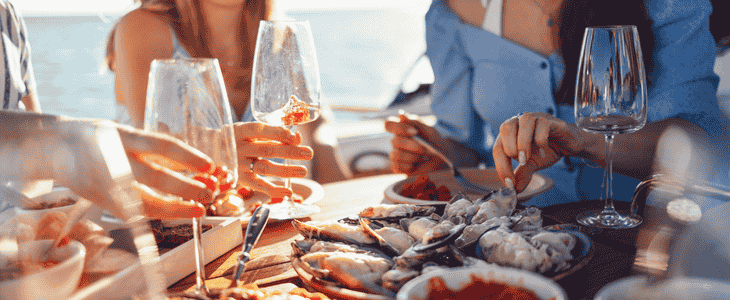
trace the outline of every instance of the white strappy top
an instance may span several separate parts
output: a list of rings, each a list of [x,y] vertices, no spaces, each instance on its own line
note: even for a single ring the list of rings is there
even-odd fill
[[[502,27],[501,29],[502,22],[503,0],[482,0],[482,6],[487,9],[482,25],[482,29],[483,29],[501,37],[502,35]]]

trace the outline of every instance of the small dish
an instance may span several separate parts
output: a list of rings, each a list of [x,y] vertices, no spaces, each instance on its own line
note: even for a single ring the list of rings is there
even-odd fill
[[[504,284],[518,288],[523,288],[532,292],[541,300],[566,300],[567,297],[563,289],[556,283],[550,279],[535,273],[523,270],[493,266],[486,266],[459,268],[448,269],[435,271],[416,277],[405,284],[399,291],[397,295],[397,300],[412,300],[427,299],[431,291],[430,282],[434,279],[438,278],[442,279],[448,289],[455,291],[461,291],[469,285],[473,283],[474,278],[487,282],[494,282]],[[472,295],[460,295],[465,299],[474,297]]]
[[[672,278],[650,289],[646,288],[647,275],[637,275],[624,278],[610,283],[599,290],[594,299],[599,300],[648,299],[646,300],[673,299],[714,300],[725,299],[730,299],[730,284],[722,281],[707,278],[687,277],[680,277]]]
[[[295,194],[301,195],[303,199],[302,203],[307,204],[313,204],[323,199],[324,197],[324,190],[318,182],[309,179],[301,178],[292,178],[291,183],[292,189]],[[252,211],[247,211],[239,216],[212,216],[206,217],[206,219],[222,221],[232,218],[240,218],[243,226],[247,224],[251,216]],[[256,191],[250,199],[246,199],[244,203],[269,203],[270,197],[263,193]],[[284,183],[282,182],[274,180],[273,183],[279,185]],[[278,221],[275,219],[270,219],[269,222],[273,222]]]
[[[488,188],[498,189],[503,187],[495,168],[481,169],[472,168],[460,170],[464,176],[473,182]],[[425,204],[444,203],[441,201],[432,201],[416,199],[402,196],[400,192],[405,184],[415,181],[418,176],[412,176],[397,182],[389,186],[385,191],[385,198],[395,203],[414,204]],[[546,192],[554,186],[554,180],[539,174],[534,174],[531,181],[525,190],[517,195],[518,202],[524,202],[537,195]],[[450,190],[452,195],[462,189],[448,169],[427,174],[430,180],[438,186],[444,185]],[[484,195],[467,193],[468,196],[475,199]]]
[[[40,271],[7,281],[0,281],[0,294],[2,299],[65,299],[75,291],[80,281],[85,259],[86,251],[83,245],[77,241],[72,241],[67,245],[59,248],[51,254],[50,258],[60,262],[56,265]],[[35,260],[39,259],[43,253],[51,244],[53,240],[39,240],[19,244],[19,253],[23,253],[28,254],[30,259]]]
[[[39,204],[44,203],[58,203],[66,199],[71,199],[75,203],[80,197],[68,188],[62,187],[55,187],[48,193],[31,198],[32,201]],[[48,212],[59,211],[68,214],[73,210],[73,202],[72,204],[50,208],[35,209],[21,208],[16,208],[18,214],[28,214],[34,218],[39,219]]]

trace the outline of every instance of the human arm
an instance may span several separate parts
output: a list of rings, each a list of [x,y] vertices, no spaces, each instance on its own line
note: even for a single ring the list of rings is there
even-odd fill
[[[564,157],[575,157],[589,160],[601,166],[605,166],[606,145],[603,135],[588,133],[573,125],[545,113],[525,113],[520,116],[509,119],[502,125],[493,150],[495,166],[501,180],[508,186],[513,185],[519,193],[526,188],[535,172],[551,166]],[[675,172],[680,171],[695,175],[700,175],[706,172],[703,162],[702,147],[692,145],[706,145],[707,137],[703,130],[696,125],[680,118],[672,118],[648,123],[638,132],[616,135],[613,148],[613,172],[643,180],[656,173],[667,171]],[[695,170],[678,170],[673,168],[681,162],[674,160],[666,164],[657,158],[658,151],[675,158],[679,151],[686,155],[687,165]],[[518,161],[519,165],[514,171],[512,168],[512,160]]]
[[[185,202],[143,193],[142,202],[146,215],[155,218],[178,218],[202,215],[205,209],[198,202],[210,202],[213,194],[202,183],[159,165],[149,163],[141,159],[145,153],[167,157],[193,172],[211,172],[213,168],[210,158],[177,140],[158,134],[150,133],[98,119],[79,119],[43,114],[9,111],[0,111],[0,141],[1,145],[0,159],[8,171],[0,173],[2,180],[30,181],[34,180],[53,179],[61,185],[117,214],[122,214],[111,198],[110,191],[104,188],[118,180],[124,180],[122,175],[134,173],[134,178],[144,184],[197,202]]]
[[[138,9],[126,14],[117,25],[114,37],[114,48],[113,67],[115,74],[115,91],[117,102],[126,106],[131,118],[131,125],[137,128],[143,128],[148,78],[151,62],[155,59],[171,58],[173,52],[171,31],[167,21],[161,17],[145,10]]]

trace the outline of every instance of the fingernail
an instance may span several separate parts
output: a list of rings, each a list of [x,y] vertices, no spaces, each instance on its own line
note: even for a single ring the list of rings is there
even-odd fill
[[[520,151],[519,154],[519,164],[520,166],[524,166],[526,163],[526,155],[524,151]]]
[[[545,152],[543,148],[541,148],[539,149],[539,153],[541,157],[541,158],[545,158],[546,156]]]
[[[407,130],[406,130],[409,135],[414,136],[418,134],[418,130],[412,127],[408,127]]]
[[[307,173],[307,170],[305,169],[297,169],[296,171],[295,169],[293,176],[296,177],[305,177]]]
[[[505,182],[506,187],[514,189],[512,188],[514,188],[514,184],[512,180],[513,179],[507,178],[506,177]]]
[[[308,148],[302,148],[304,149],[300,149],[300,155],[304,157],[308,157],[313,155],[312,150],[311,150]]]

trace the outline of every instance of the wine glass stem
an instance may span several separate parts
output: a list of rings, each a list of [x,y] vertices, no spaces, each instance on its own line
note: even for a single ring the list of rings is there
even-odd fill
[[[604,212],[614,212],[615,210],[613,203],[612,192],[612,180],[613,182],[612,173],[612,151],[614,139],[614,134],[605,134],[606,148],[606,157],[605,172],[606,194],[606,199],[604,208]]]
[[[194,247],[195,253],[196,275],[196,287],[197,291],[206,295],[208,294],[208,290],[205,284],[204,256],[202,242],[202,225],[201,218],[193,218],[192,221],[193,233]]]

